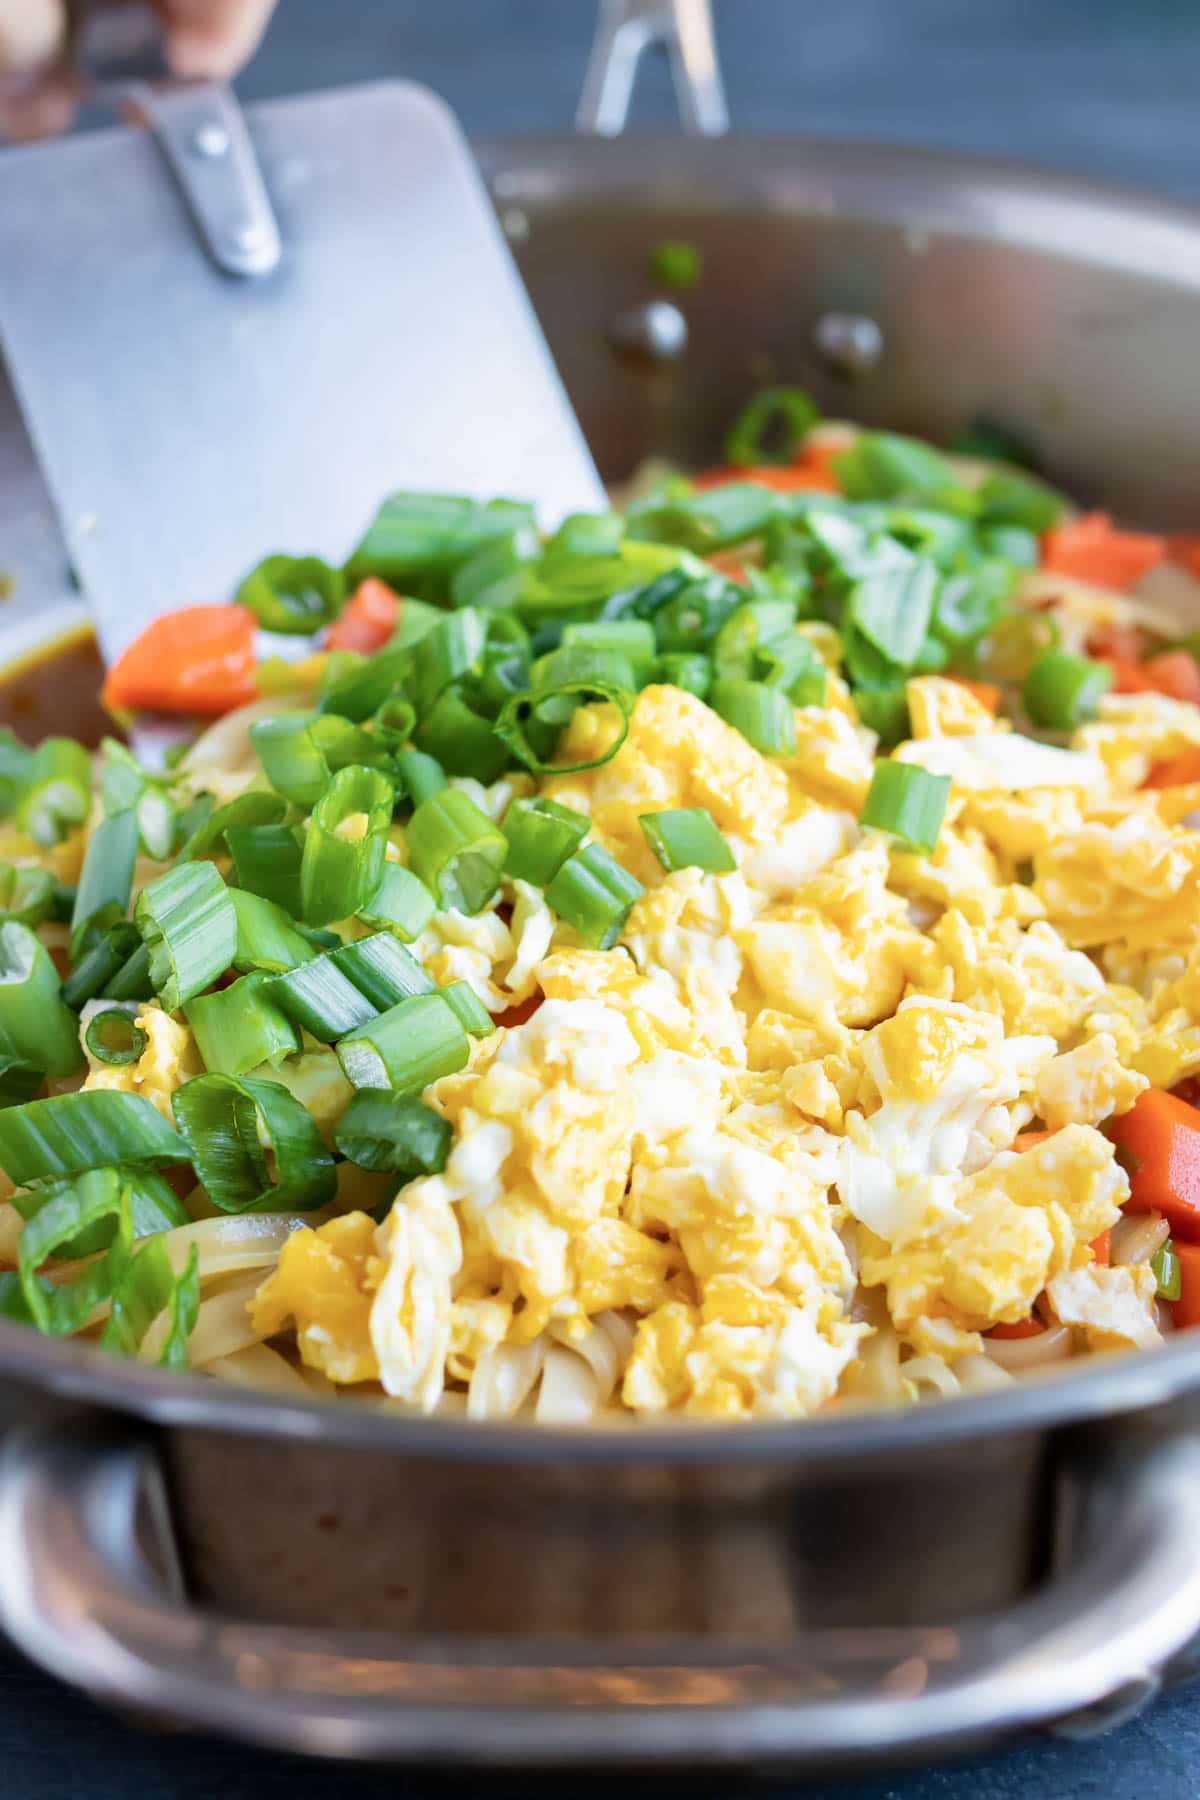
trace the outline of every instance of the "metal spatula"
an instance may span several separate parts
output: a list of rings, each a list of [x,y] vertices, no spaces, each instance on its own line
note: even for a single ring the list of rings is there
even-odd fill
[[[573,510],[603,507],[603,490],[464,140],[445,105],[421,87],[391,82],[253,108],[247,125],[228,91],[206,84],[153,86],[124,79],[116,91],[137,107],[148,129],[124,128],[0,154],[0,342],[106,656],[112,658],[155,612],[189,602],[226,598],[247,568],[276,548],[343,559],[386,492],[407,488],[534,499],[544,525]]]

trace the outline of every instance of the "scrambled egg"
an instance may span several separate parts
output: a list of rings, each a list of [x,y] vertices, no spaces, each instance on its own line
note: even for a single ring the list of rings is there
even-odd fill
[[[724,1419],[807,1415],[861,1392],[881,1357],[921,1373],[906,1385],[949,1391],[992,1327],[1041,1313],[1067,1326],[1078,1350],[1156,1342],[1153,1279],[1145,1268],[1105,1267],[1093,1247],[1119,1218],[1129,1183],[1100,1127],[1146,1088],[1200,1068],[1200,839],[1138,790],[1150,764],[1200,739],[1199,714],[1153,697],[1114,698],[1064,747],[1023,739],[954,681],[925,676],[908,684],[913,737],[897,754],[952,777],[951,799],[935,851],[918,856],[857,825],[876,747],[839,683],[828,706],[796,709],[797,753],[768,760],[691,693],[651,686],[639,696],[624,746],[601,767],[542,778],[537,790],[587,815],[592,835],[645,884],[612,951],[588,950],[534,888],[511,881],[480,915],[438,914],[413,949],[438,982],[465,979],[502,1024],[424,1097],[455,1129],[445,1169],[406,1184],[380,1225],[347,1188],[340,1215],[294,1232],[255,1301],[254,1326],[265,1337],[294,1326],[302,1360],[336,1383],[377,1383],[396,1403],[429,1411],[465,1388],[470,1412],[581,1418],[603,1404]],[[705,806],[735,853],[735,873],[664,872],[641,834],[639,813]],[[183,1027],[148,1008],[155,1042],[133,1070],[90,1072],[88,1082],[169,1088],[189,1049]],[[328,1053],[309,1050],[276,1071],[331,1132],[347,1097]],[[597,754],[618,730],[612,708],[593,704],[577,711],[563,741],[564,760]],[[525,781],[470,792],[498,819]],[[1018,1155],[1017,1135],[1032,1125],[1056,1134]]]
[[[205,1070],[190,1029],[178,1016],[166,1012],[156,1000],[138,1006],[133,1015],[135,1024],[145,1033],[146,1043],[136,1062],[112,1065],[98,1062],[87,1046],[84,1034],[91,1014],[104,1005],[85,1007],[81,1019],[81,1039],[89,1065],[83,1085],[86,1090],[107,1089],[140,1094],[149,1099],[168,1122],[174,1124],[171,1097],[177,1087]]]

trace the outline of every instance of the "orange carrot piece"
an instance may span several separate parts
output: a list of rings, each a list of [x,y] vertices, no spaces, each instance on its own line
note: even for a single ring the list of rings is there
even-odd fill
[[[1183,648],[1159,653],[1143,662],[1142,669],[1155,691],[1174,699],[1200,704],[1200,664],[1192,654]]]
[[[1168,539],[1167,552],[1170,559],[1183,567],[1200,579],[1200,533],[1174,534]]]
[[[381,648],[393,635],[401,603],[394,591],[378,578],[367,578],[360,583],[327,634],[325,647],[331,650],[352,650],[369,654]]]
[[[1018,1134],[1013,1143],[1012,1149],[1019,1153],[1027,1152],[1056,1134],[1056,1130],[1040,1129],[1024,1131]]]
[[[1114,656],[1105,656],[1099,659],[1108,663],[1113,673],[1112,692],[1126,694],[1156,691],[1153,681],[1146,672],[1145,665]]]
[[[234,604],[197,605],[158,616],[130,644],[109,671],[102,690],[102,702],[111,710],[154,710],[215,717],[256,699],[255,618],[248,608]]]
[[[1042,567],[1050,571],[1118,590],[1129,588],[1143,575],[1167,556],[1167,539],[1154,534],[1122,531],[1116,528],[1107,514],[1097,512],[1064,522],[1045,533],[1042,542]]]
[[[1110,1262],[1110,1250],[1111,1228],[1105,1230],[1092,1240],[1090,1246],[1094,1261],[1099,1265],[1108,1266]]]
[[[1010,1323],[999,1323],[993,1326],[984,1335],[991,1338],[1006,1340],[1028,1338],[1039,1335],[1044,1331],[1045,1327],[1041,1320],[1031,1314],[1020,1320]]]
[[[1174,1241],[1173,1250],[1179,1264],[1180,1274],[1180,1299],[1174,1303],[1173,1317],[1176,1328],[1186,1328],[1200,1325],[1200,1245]]]
[[[1137,1212],[1159,1211],[1167,1218],[1173,1236],[1200,1242],[1200,1111],[1173,1095],[1157,1088],[1143,1092],[1131,1110],[1108,1121],[1105,1131],[1121,1151],[1130,1175],[1131,1196],[1127,1208]]]
[[[1088,655],[1098,659],[1112,659],[1138,664],[1146,654],[1149,640],[1146,632],[1139,627],[1114,625],[1089,635],[1086,646]]]
[[[950,678],[970,692],[975,699],[989,712],[994,715],[998,712],[1002,697],[1002,692],[999,686],[953,674]]]
[[[793,465],[759,465],[747,467],[723,467],[692,476],[693,486],[700,491],[741,481],[753,482],[777,492],[793,492],[809,490],[840,492],[837,482],[829,472],[815,465],[800,463]]]
[[[1200,783],[1200,746],[1183,752],[1179,755],[1153,766],[1143,785],[1147,788],[1163,789]]]

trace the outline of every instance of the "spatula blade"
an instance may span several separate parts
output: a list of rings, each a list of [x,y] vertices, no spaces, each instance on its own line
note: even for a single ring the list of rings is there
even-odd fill
[[[285,242],[280,271],[257,282],[221,276],[207,258],[150,135],[127,128],[0,155],[0,341],[105,653],[110,659],[157,611],[229,595],[242,573],[273,549],[344,558],[385,493],[405,488],[534,499],[547,526],[570,511],[604,507],[602,487],[461,131],[444,105],[424,88],[390,82],[253,107],[248,119]]]

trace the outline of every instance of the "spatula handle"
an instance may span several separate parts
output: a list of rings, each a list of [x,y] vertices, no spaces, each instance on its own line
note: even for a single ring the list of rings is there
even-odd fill
[[[167,73],[159,25],[149,7],[135,2],[97,7],[89,0],[75,0],[70,20],[73,60],[89,97],[134,113],[153,133],[211,259],[222,272],[239,277],[268,275],[279,263],[282,251],[279,230],[246,122],[232,90],[217,82],[180,80]]]
[[[643,55],[649,48],[664,47],[669,58],[684,131],[705,136],[721,135],[729,129],[729,117],[712,23],[711,0],[603,0],[576,123],[581,132],[605,136],[618,136],[626,125],[635,82]]]

